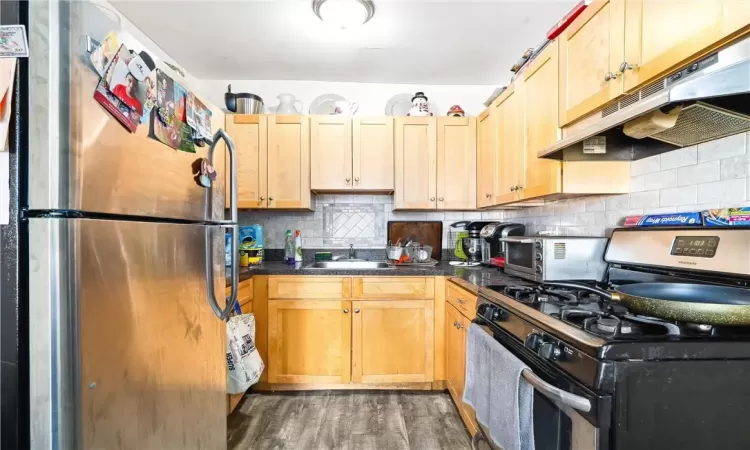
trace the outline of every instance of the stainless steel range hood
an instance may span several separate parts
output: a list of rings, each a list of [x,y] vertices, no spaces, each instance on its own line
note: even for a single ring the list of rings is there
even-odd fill
[[[574,132],[538,153],[539,157],[566,160],[632,160],[750,130],[750,38],[746,38],[685,67],[629,95],[623,97],[617,102],[596,113],[600,118],[588,126]],[[648,123],[654,118],[663,118],[670,115],[677,120],[659,122],[669,124],[661,127]],[[632,129],[637,129],[644,132],[632,134]],[[602,143],[606,143],[602,154]],[[593,142],[600,145],[588,145]]]

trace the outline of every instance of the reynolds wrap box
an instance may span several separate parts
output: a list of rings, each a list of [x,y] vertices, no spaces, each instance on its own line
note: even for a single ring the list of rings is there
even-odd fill
[[[671,226],[700,226],[702,223],[700,212],[685,212],[681,213],[632,216],[625,217],[624,226],[629,227],[648,227]]]
[[[706,210],[702,212],[704,226],[708,227],[727,226],[750,226],[750,207],[742,207],[740,208],[726,208]]]

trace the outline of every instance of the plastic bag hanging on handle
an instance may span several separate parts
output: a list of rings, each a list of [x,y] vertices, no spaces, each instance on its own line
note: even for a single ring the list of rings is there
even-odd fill
[[[244,393],[252,385],[258,382],[264,368],[264,364],[255,345],[255,319],[253,314],[238,314],[228,319],[226,326],[227,348],[226,358],[228,366],[227,375],[227,393],[232,394]],[[239,309],[239,305],[235,304],[235,310]]]

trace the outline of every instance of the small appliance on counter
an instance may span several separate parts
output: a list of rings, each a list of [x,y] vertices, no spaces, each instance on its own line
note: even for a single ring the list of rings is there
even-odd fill
[[[603,257],[609,239],[602,237],[566,236],[512,236],[500,239],[505,243],[506,249],[504,270],[507,274],[516,276],[541,283],[559,280],[575,280],[602,281],[607,265]]]
[[[225,105],[230,112],[241,114],[262,114],[264,107],[263,99],[259,96],[249,93],[231,93],[231,85],[228,85],[228,89],[225,95]]]
[[[526,231],[525,225],[516,223],[492,223],[483,227],[480,232],[480,236],[484,239],[482,243],[482,263],[489,266],[503,267],[505,255],[505,243],[502,239],[512,236],[523,236]]]
[[[463,264],[451,262],[451,265],[458,265],[475,266],[479,265],[482,261],[483,244],[484,240],[480,235],[481,231],[485,226],[499,223],[492,221],[461,221],[451,224],[451,230],[449,234],[449,243],[454,249],[454,254],[457,259],[463,262]]]

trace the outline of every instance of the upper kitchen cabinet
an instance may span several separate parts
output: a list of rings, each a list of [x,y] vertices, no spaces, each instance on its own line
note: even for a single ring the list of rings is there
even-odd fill
[[[437,172],[436,168],[437,156],[437,118],[431,117],[395,117],[395,189],[394,208],[399,209],[437,209]]]
[[[491,106],[478,116],[477,123],[477,207],[481,208],[491,206],[493,202],[493,193],[497,171],[497,166],[495,161],[496,155],[496,140],[497,136],[496,127],[496,115],[492,113],[495,107]]]
[[[568,28],[559,37],[560,126],[564,126],[603,106],[610,101],[622,94],[622,79],[619,75],[618,68],[624,57],[624,38],[625,0],[594,0]],[[664,33],[671,31],[669,27],[664,27]]]
[[[472,118],[454,117],[438,117],[437,122],[437,209],[475,209],[477,205],[477,184],[472,181],[472,175],[476,177],[477,169],[476,163],[477,155],[477,139],[476,120]]]
[[[394,190],[394,126],[392,117],[360,117],[353,120],[353,141],[352,152],[354,189],[364,191],[383,191],[390,192]]]
[[[525,149],[525,177],[521,193],[524,198],[532,198],[562,192],[562,179],[561,162],[554,160],[538,158],[536,153],[559,140],[561,135],[559,124],[558,108],[553,104],[559,93],[558,80],[558,41],[553,41],[532,61],[523,73],[524,91],[522,98],[524,117],[523,134]]]
[[[338,115],[329,116],[310,116],[311,183],[311,190],[328,190],[341,191],[353,188],[352,163],[352,118]]]
[[[689,61],[714,48],[743,27],[747,28],[750,23],[750,2],[745,0],[625,0],[625,54],[619,69],[623,77],[625,90],[630,91],[646,82],[650,81],[681,64]]]
[[[344,116],[310,116],[311,173],[311,190],[316,191],[358,191],[391,192],[394,187],[394,152],[393,117],[370,117],[352,119]]]
[[[310,208],[311,203],[310,180],[310,151],[309,118],[301,115],[269,115],[268,120],[268,208],[291,209]]]
[[[494,205],[510,203],[519,199],[519,191],[523,186],[524,168],[523,119],[522,105],[523,83],[516,79],[498,98],[492,106],[497,117],[496,160],[498,175],[495,180],[492,203]]]
[[[228,133],[233,140],[236,148],[238,203],[239,209],[262,208],[267,208],[267,117],[260,115],[226,115],[226,128]],[[226,182],[226,205],[229,206],[229,195],[230,189],[228,176]]]

